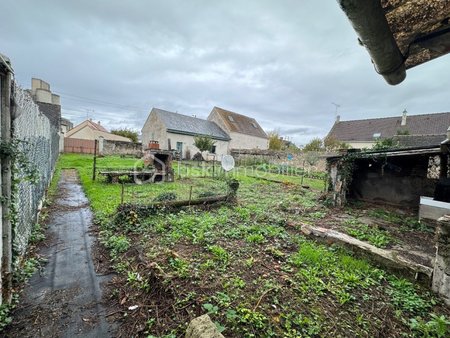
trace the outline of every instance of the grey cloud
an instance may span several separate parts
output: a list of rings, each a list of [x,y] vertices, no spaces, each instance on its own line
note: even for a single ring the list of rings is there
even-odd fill
[[[214,105],[253,116],[268,130],[277,129],[298,143],[305,143],[313,137],[324,137],[334,122],[336,109],[330,102],[340,103],[339,113],[343,120],[399,115],[407,107],[409,114],[415,114],[448,110],[446,91],[450,84],[450,77],[444,75],[448,72],[450,57],[444,57],[409,71],[406,81],[397,87],[391,87],[375,72],[365,49],[358,45],[355,34],[336,2],[286,0],[280,3],[268,0],[230,1],[193,0],[189,1],[98,1],[16,0],[2,5],[4,11],[12,14],[3,17],[0,26],[2,33],[2,52],[10,57],[16,71],[16,79],[24,86],[29,86],[31,76],[43,78],[51,83],[53,91],[93,99],[85,101],[62,95],[63,113],[78,123],[88,115],[109,127],[124,126],[140,130],[152,106],[206,118]]]

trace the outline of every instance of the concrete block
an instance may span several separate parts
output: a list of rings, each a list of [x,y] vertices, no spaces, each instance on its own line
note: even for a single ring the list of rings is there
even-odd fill
[[[431,197],[420,196],[420,200],[419,215],[419,219],[426,219],[437,220],[441,217],[447,214],[450,214],[450,203],[440,201],[436,201]]]

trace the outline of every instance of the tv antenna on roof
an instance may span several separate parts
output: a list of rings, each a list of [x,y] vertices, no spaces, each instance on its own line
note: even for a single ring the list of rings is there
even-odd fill
[[[333,102],[330,103],[333,104],[335,107],[335,118],[336,120],[338,113],[338,109],[342,106],[339,104],[337,104]]]

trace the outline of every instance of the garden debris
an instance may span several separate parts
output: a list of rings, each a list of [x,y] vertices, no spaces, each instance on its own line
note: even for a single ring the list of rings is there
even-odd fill
[[[218,195],[218,196],[202,198],[186,200],[173,200],[171,193],[165,194],[171,198],[164,201],[146,205],[142,204],[135,204],[129,203],[118,205],[117,211],[116,222],[118,223],[125,222],[134,224],[138,222],[138,217],[144,218],[156,214],[159,210],[164,210],[168,211],[186,206],[214,204],[220,202],[234,202],[236,197],[237,191],[239,187],[239,181],[232,179],[228,181],[229,192],[225,195]]]
[[[412,261],[399,255],[396,251],[379,248],[366,242],[364,242],[348,235],[334,230],[302,224],[301,227],[301,231],[306,235],[326,242],[327,243],[335,243],[349,248],[353,251],[367,257],[373,261],[384,266],[390,270],[401,274],[412,279],[421,281],[428,286],[431,280],[433,269],[429,267]]]

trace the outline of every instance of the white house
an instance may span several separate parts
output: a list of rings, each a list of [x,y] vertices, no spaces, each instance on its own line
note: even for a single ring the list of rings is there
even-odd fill
[[[153,108],[150,113],[142,129],[142,143],[144,147],[147,147],[150,141],[158,141],[160,149],[176,150],[180,152],[183,158],[189,158],[199,151],[194,145],[194,138],[199,135],[206,136],[210,136],[215,142],[212,152],[216,154],[216,159],[220,160],[222,155],[226,155],[228,153],[230,137],[219,125],[214,122],[198,118],[162,110],[157,108]]]
[[[259,149],[266,150],[269,146],[269,140],[267,135],[255,119],[250,117],[226,110],[218,107],[214,107],[208,117],[208,120],[216,123],[230,136],[229,149]]]

